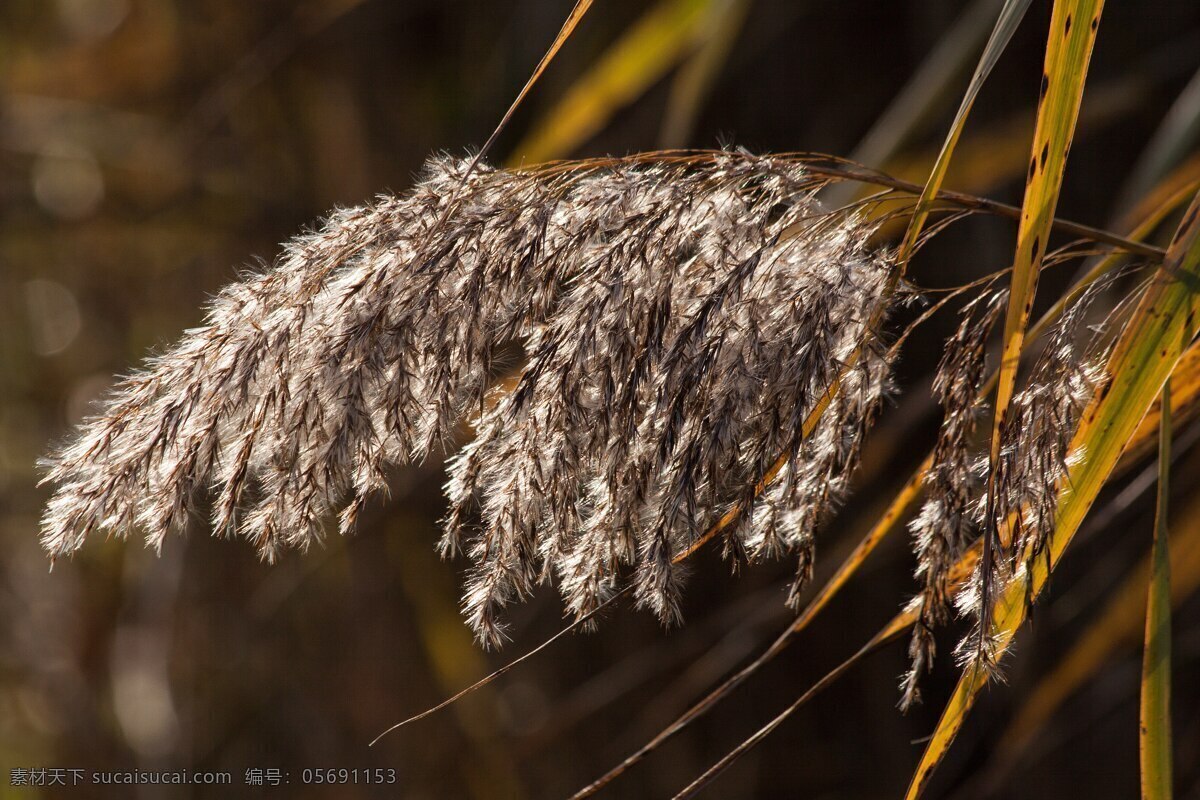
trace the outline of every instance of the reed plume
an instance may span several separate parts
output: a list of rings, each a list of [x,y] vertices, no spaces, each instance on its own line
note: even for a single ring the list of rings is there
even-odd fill
[[[630,570],[639,601],[667,621],[677,618],[681,576],[675,559],[724,511],[737,504],[747,512],[725,538],[728,552],[754,559],[794,554],[801,584],[811,568],[814,526],[845,485],[866,429],[889,382],[889,359],[876,328],[892,300],[892,264],[867,244],[874,227],[850,211],[826,212],[812,196],[822,184],[797,160],[724,152],[703,158],[582,162],[521,171],[492,169],[449,157],[432,158],[412,192],[334,213],[320,228],[288,243],[273,267],[226,287],[211,304],[205,324],[119,384],[98,415],[44,465],[56,489],[43,519],[43,544],[54,555],[72,553],[92,532],[142,530],[152,547],[185,525],[211,490],[213,532],[247,536],[270,561],[285,547],[309,547],[336,513],[340,532],[350,532],[367,497],[384,488],[387,468],[424,458],[450,441],[465,420],[475,434],[450,460],[442,552],[465,552],[473,564],[463,608],[480,639],[494,645],[502,636],[497,611],[544,580],[556,580],[572,613],[585,615],[614,590],[623,569]],[[498,365],[515,350],[524,364],[510,392],[497,391]],[[840,387],[815,430],[804,436],[804,421],[840,377]],[[760,495],[755,486],[782,454],[788,463]]]
[[[1059,500],[1070,487],[1064,483],[1071,466],[1085,455],[1069,449],[1085,405],[1110,377],[1104,368],[1112,342],[1116,312],[1090,332],[1084,323],[1092,303],[1119,273],[1112,273],[1092,285],[1073,303],[1069,304],[1049,331],[1024,388],[1015,395],[1001,429],[1001,449],[995,469],[997,492],[990,516],[982,496],[975,507],[981,535],[991,539],[992,546],[982,551],[991,555],[978,564],[975,573],[955,600],[961,612],[974,620],[975,631],[960,643],[956,652],[962,665],[978,665],[997,675],[997,664],[992,642],[981,632],[990,620],[995,604],[995,592],[984,592],[985,579],[993,586],[1003,586],[1034,559],[1049,556],[1044,547],[1055,527]],[[989,465],[983,457],[975,470],[983,477]]]
[[[955,333],[948,339],[931,388],[943,411],[942,424],[934,447],[931,466],[923,481],[927,499],[910,523],[917,560],[916,576],[921,583],[920,610],[908,651],[913,665],[903,681],[902,707],[906,708],[919,700],[918,678],[930,667],[937,651],[933,630],[948,621],[952,598],[951,571],[977,528],[973,512],[980,486],[973,436],[985,406],[979,398],[983,382],[986,344],[1007,300],[1006,290],[984,294],[967,304],[961,313],[962,319]]]
[[[961,325],[949,340],[932,387],[943,409],[943,421],[924,482],[927,498],[910,524],[918,563],[916,575],[922,586],[912,605],[918,613],[909,648],[911,667],[903,678],[901,708],[907,708],[920,700],[919,679],[932,665],[936,650],[933,629],[949,621],[951,605],[974,622],[974,631],[961,641],[955,651],[962,666],[980,666],[997,677],[997,664],[991,643],[981,632],[993,610],[982,589],[986,576],[993,586],[1003,586],[1033,559],[1046,555],[1045,544],[1056,522],[1057,507],[1070,463],[1083,455],[1068,450],[1083,407],[1107,378],[1104,370],[1113,326],[1102,324],[1088,334],[1084,324],[1093,301],[1121,274],[1118,270],[1088,286],[1051,326],[1023,390],[1016,394],[1002,432],[1000,459],[996,467],[997,500],[989,517],[983,492],[990,463],[974,436],[983,405],[981,398],[987,341],[1007,301],[1007,290],[981,294],[963,309]],[[969,580],[955,587],[950,575],[974,535],[991,538],[990,563],[979,562]]]

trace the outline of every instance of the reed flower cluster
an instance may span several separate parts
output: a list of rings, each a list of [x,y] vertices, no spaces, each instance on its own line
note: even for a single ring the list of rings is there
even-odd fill
[[[987,341],[1005,306],[1006,290],[983,294],[963,308],[961,325],[948,341],[932,387],[943,408],[943,421],[924,483],[926,500],[910,524],[918,563],[916,574],[922,589],[913,602],[918,614],[909,649],[912,665],[902,682],[902,708],[919,700],[918,678],[931,667],[935,652],[934,628],[949,621],[951,607],[973,621],[974,629],[957,647],[958,661],[996,672],[994,645],[982,633],[993,611],[995,593],[1036,558],[1047,557],[1046,542],[1052,532],[1070,464],[1084,455],[1069,448],[1085,404],[1107,379],[1103,367],[1111,342],[1111,326],[1102,325],[1090,330],[1085,324],[1091,304],[1120,273],[1114,273],[1090,285],[1074,302],[1068,303],[1046,336],[1023,389],[1015,395],[1001,429],[1000,457],[992,465],[976,435],[976,424],[985,406],[981,401]],[[969,544],[980,537],[983,554],[968,581],[952,581],[952,573]],[[989,470],[994,470],[994,499],[989,505],[986,488]]]
[[[349,532],[368,497],[385,488],[388,468],[424,458],[455,440],[465,422],[474,434],[450,459],[442,551],[466,554],[473,564],[463,608],[482,641],[495,644],[503,634],[497,611],[544,580],[556,582],[572,612],[585,615],[628,575],[641,602],[667,621],[678,616],[679,556],[731,507],[745,510],[724,535],[728,553],[753,560],[792,553],[802,582],[811,568],[815,525],[846,485],[867,426],[889,384],[889,358],[877,330],[895,296],[893,264],[868,243],[874,227],[850,211],[826,212],[812,196],[821,185],[797,160],[724,152],[704,158],[606,160],[514,171],[488,168],[450,157],[432,158],[412,192],[334,213],[320,228],[289,243],[272,267],[234,283],[215,297],[204,324],[119,384],[100,411],[46,464],[47,480],[58,485],[43,519],[43,543],[56,556],[75,551],[91,533],[143,531],[152,546],[183,527],[210,495],[213,532],[247,536],[269,560],[286,547],[308,547],[336,515],[341,532]],[[505,388],[504,366],[522,364]],[[815,428],[805,424],[828,401]]]
[[[953,601],[952,569],[978,530],[976,513],[979,490],[982,484],[974,449],[976,429],[985,405],[979,398],[984,378],[986,345],[1003,308],[1008,292],[982,294],[963,309],[961,323],[947,343],[931,387],[942,409],[943,420],[924,481],[926,500],[910,524],[917,558],[916,576],[921,585],[919,613],[910,646],[911,669],[904,679],[902,704],[907,707],[919,699],[918,679],[931,665],[936,651],[934,629],[948,622]]]

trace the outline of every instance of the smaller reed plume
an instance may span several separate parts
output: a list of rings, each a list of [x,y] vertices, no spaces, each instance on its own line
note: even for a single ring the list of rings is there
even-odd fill
[[[921,581],[920,608],[909,650],[912,667],[903,682],[902,707],[906,708],[919,700],[918,678],[931,667],[936,648],[933,630],[948,621],[952,595],[951,572],[977,527],[972,514],[980,485],[972,439],[985,406],[979,398],[983,382],[986,343],[1003,309],[1007,294],[1006,290],[982,295],[963,308],[961,324],[948,340],[931,387],[943,410],[943,420],[924,481],[927,499],[910,524],[917,558],[916,578]]]
[[[1082,454],[1070,452],[1070,444],[1085,404],[1104,382],[1109,326],[1100,326],[1088,336],[1083,323],[1094,300],[1120,273],[1114,273],[1093,283],[1065,308],[1048,333],[1023,390],[1015,395],[1001,433],[1000,459],[993,467],[975,439],[987,340],[1003,309],[1007,292],[995,292],[978,297],[963,310],[963,321],[948,345],[933,386],[943,408],[943,422],[925,481],[927,499],[911,524],[918,560],[916,576],[923,586],[912,605],[919,612],[909,650],[912,666],[902,681],[902,709],[919,700],[919,677],[930,669],[935,651],[933,629],[948,621],[951,594],[959,613],[974,620],[974,631],[963,639],[956,651],[961,665],[977,665],[996,675],[997,666],[991,640],[983,633],[994,609],[983,605],[985,571],[992,587],[1002,587],[1032,560],[1046,555],[1045,546],[1056,522],[1058,504],[1071,463]],[[969,579],[955,583],[951,576],[974,531],[992,540],[990,564],[978,563]],[[997,498],[990,517],[986,518],[985,486],[988,469],[996,469]]]
[[[874,228],[849,211],[825,212],[812,196],[822,184],[797,160],[724,152],[701,156],[580,162],[522,171],[495,170],[448,157],[431,158],[413,192],[334,213],[318,230],[289,242],[273,267],[225,288],[211,306],[205,324],[119,384],[98,415],[46,463],[46,480],[58,485],[43,519],[43,543],[55,556],[74,552],[93,532],[143,530],[151,546],[184,527],[203,496],[213,494],[211,528],[248,537],[267,559],[317,540],[332,515],[349,532],[368,497],[384,487],[387,468],[425,458],[469,422],[475,435],[450,461],[442,552],[465,552],[473,564],[463,608],[482,641],[494,644],[502,637],[497,612],[547,579],[557,582],[571,611],[584,615],[612,592],[626,572],[640,601],[666,621],[678,616],[679,556],[728,508],[745,507],[742,523],[726,532],[726,550],[753,559],[794,554],[801,583],[812,566],[814,526],[843,489],[890,373],[877,329],[894,295],[892,265],[866,244]],[[524,366],[507,393],[495,389],[505,353],[521,352]],[[783,455],[787,463],[760,494],[755,487]],[[805,421],[827,400],[819,425],[805,436]]]
[[[1088,333],[1085,328],[1087,313],[1097,296],[1116,277],[1114,273],[1093,284],[1074,302],[1068,305],[1046,336],[1046,340],[1022,390],[1015,395],[1000,431],[1001,443],[999,458],[991,467],[995,472],[996,497],[988,518],[986,501],[981,498],[976,509],[982,536],[991,538],[989,564],[981,559],[971,579],[956,600],[960,611],[974,620],[976,630],[962,641],[957,650],[960,663],[978,665],[996,674],[997,668],[993,642],[983,633],[991,619],[998,591],[983,592],[986,569],[991,587],[1003,587],[1021,570],[1026,570],[1033,559],[1049,556],[1044,547],[1055,527],[1059,500],[1069,486],[1064,483],[1071,465],[1084,454],[1069,450],[1084,406],[1108,378],[1104,366],[1111,344],[1111,326],[1103,325]],[[978,470],[982,473],[988,468],[982,461]]]

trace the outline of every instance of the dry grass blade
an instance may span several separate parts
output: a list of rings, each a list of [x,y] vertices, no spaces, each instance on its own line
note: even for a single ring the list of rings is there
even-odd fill
[[[1158,488],[1151,558],[1151,572],[1147,598],[1145,625],[1145,645],[1141,678],[1139,743],[1142,797],[1146,800],[1169,800],[1172,795],[1172,740],[1170,714],[1171,676],[1171,586],[1169,545],[1167,525],[1172,427],[1171,418],[1171,383],[1168,378],[1162,390],[1159,448]]]
[[[898,263],[904,264],[914,251],[934,201],[937,197],[947,171],[956,145],[960,137],[968,115],[984,82],[1010,40],[1030,4],[1029,0],[1006,0],[956,114],[953,123],[928,179],[922,190],[897,256]]]
[[[855,181],[898,190],[918,195],[922,194],[922,186],[848,161],[826,157],[818,161],[814,160],[807,165],[814,174]],[[1161,248],[1112,233],[1111,231],[1055,217],[1050,224],[1056,231],[1100,243],[1110,245],[1128,253],[1141,255],[1159,262],[1165,253]],[[949,190],[939,190],[932,196],[934,200],[941,201],[963,208],[1020,220],[1021,208],[964,192]]]
[[[915,606],[901,611],[852,656],[829,673],[802,695],[788,708],[755,734],[732,751],[679,794],[676,799],[693,796],[739,757],[761,741],[811,698],[834,682],[864,657],[901,634],[916,622],[919,611]],[[979,555],[979,547],[975,546],[966,551],[952,570],[951,577],[958,584],[964,582],[974,569]],[[588,797],[603,785],[599,781],[571,798]]]
[[[424,719],[452,705],[458,701],[493,682],[519,665],[541,652],[566,635],[587,625],[607,608],[632,591],[632,585],[623,588],[602,602],[593,610],[579,617],[539,644],[522,655],[507,662],[504,665],[434,706],[391,726],[372,739],[368,746],[373,746],[390,734],[410,724]]]
[[[1111,382],[1092,398],[1069,449],[1082,457],[1062,482],[1055,528],[1045,546],[1045,558],[1024,561],[1028,568],[1017,572],[997,601],[986,632],[998,655],[1004,653],[1025,617],[1028,603],[1036,599],[1104,484],[1170,375],[1200,329],[1200,195],[1193,200],[1175,236],[1166,259],[1120,337],[1105,369]],[[958,682],[910,784],[908,798],[916,798],[920,794],[957,735],[986,679],[986,671],[969,666]]]
[[[638,20],[587,73],[577,80],[565,96],[548,114],[533,125],[529,134],[513,149],[512,164],[537,163],[567,155],[597,131],[614,112],[638,96],[663,75],[687,53],[701,29],[714,0],[662,0]]]
[[[1004,327],[1002,352],[994,405],[994,418],[983,532],[984,539],[979,608],[979,637],[976,658],[991,661],[990,646],[985,636],[986,622],[991,607],[994,572],[998,567],[998,551],[1005,551],[1012,543],[999,538],[998,478],[1002,444],[1015,389],[1016,376],[1042,261],[1048,242],[1071,142],[1073,138],[1090,59],[1103,6],[1102,0],[1058,0],[1054,5],[1039,96],[1038,113],[1014,260],[1012,281]]]
[[[498,124],[489,138],[476,156],[476,162],[485,156],[500,133],[506,126],[514,113],[569,37],[592,5],[593,0],[577,0],[555,39]]]

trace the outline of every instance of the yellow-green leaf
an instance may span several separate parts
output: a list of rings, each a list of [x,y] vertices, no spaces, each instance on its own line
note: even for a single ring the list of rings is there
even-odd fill
[[[1158,488],[1151,560],[1151,575],[1147,598],[1145,633],[1140,699],[1140,727],[1139,732],[1142,797],[1146,800],[1168,800],[1172,795],[1172,741],[1170,717],[1171,651],[1171,602],[1169,550],[1167,528],[1170,460],[1171,422],[1170,379],[1162,389],[1160,432]]]
[[[1001,447],[1001,434],[1014,392],[1017,370],[1044,254],[1046,250],[1075,127],[1104,0],[1056,0],[1051,18],[1044,68],[1039,91],[1038,112],[1017,239],[995,399],[985,524],[990,526],[996,491],[996,473]],[[992,595],[989,583],[993,536],[1001,537],[997,531],[984,530],[982,608],[989,609]]]

